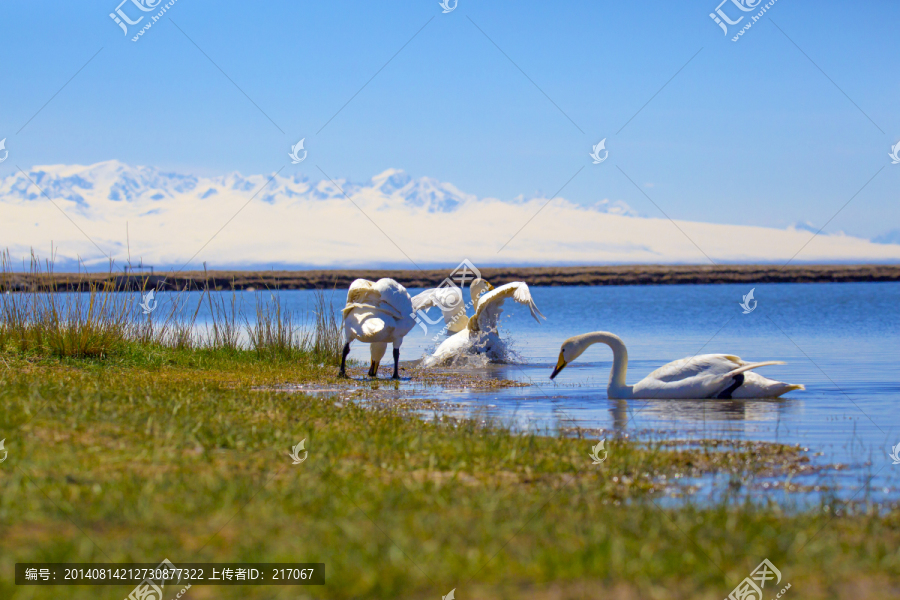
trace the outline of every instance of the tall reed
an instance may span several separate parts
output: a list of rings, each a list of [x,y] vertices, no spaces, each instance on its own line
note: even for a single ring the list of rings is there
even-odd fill
[[[300,329],[293,312],[283,307],[280,296],[270,292],[261,292],[256,295],[255,314],[255,323],[245,318],[250,347],[261,357],[276,357],[289,358],[304,351],[308,345],[308,334]]]
[[[203,292],[192,296],[187,288],[166,294],[168,308],[147,311],[139,300],[152,289],[147,278],[142,281],[141,293],[121,290],[111,268],[108,276],[99,278],[82,271],[74,286],[81,291],[66,291],[58,287],[51,259],[42,263],[33,253],[20,272],[15,271],[9,251],[0,252],[0,353],[8,351],[65,357],[104,357],[123,350],[130,345],[145,346],[155,345],[173,349],[252,350],[262,359],[296,359],[307,357],[318,362],[338,364],[341,348],[340,317],[323,290],[316,291],[313,309],[304,316],[285,308],[278,293],[257,293],[252,321],[243,314],[243,296],[232,289],[230,295],[213,292],[208,279]],[[203,330],[196,323],[204,306],[209,313]],[[246,340],[242,339],[242,330],[246,331]]]
[[[327,364],[339,364],[342,351],[342,318],[338,318],[338,312],[333,306],[332,298],[327,297],[325,291],[318,289],[315,293],[315,319],[314,334],[312,342],[311,353],[314,358]],[[332,289],[332,297],[335,292]]]
[[[47,261],[44,270],[39,259],[32,253],[27,271],[21,279],[15,277],[9,252],[1,252],[0,257],[0,347],[12,347],[20,352],[46,352],[59,356],[84,357],[103,357],[133,338],[136,331],[127,315],[133,304],[132,297],[112,294],[113,282],[108,280],[85,282],[89,289],[83,293],[60,292],[53,279],[52,261]]]

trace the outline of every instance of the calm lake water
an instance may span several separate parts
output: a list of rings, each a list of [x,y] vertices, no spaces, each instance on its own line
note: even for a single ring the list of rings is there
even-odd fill
[[[837,284],[742,284],[531,288],[535,302],[548,319],[538,326],[525,308],[507,300],[500,328],[520,360],[520,364],[487,368],[493,376],[529,382],[529,387],[484,391],[446,390],[439,396],[463,407],[466,414],[486,413],[522,429],[556,430],[560,426],[576,425],[603,430],[598,436],[613,437],[616,430],[626,434],[670,439],[719,438],[781,442],[809,447],[813,462],[846,464],[846,469],[828,476],[831,483],[839,483],[846,497],[900,500],[900,464],[892,465],[891,447],[900,443],[900,283],[845,283]],[[595,345],[551,382],[549,378],[563,340],[572,335],[604,329],[623,337],[629,352],[628,383],[634,383],[665,362],[699,353],[730,353],[751,361],[782,360],[788,364],[763,368],[761,374],[784,381],[805,384],[807,388],[777,400],[615,401],[605,395],[613,353],[605,345]],[[436,345],[432,339],[441,326],[435,325],[426,333],[418,326],[403,342],[401,361],[417,359]],[[312,291],[278,291],[287,307],[303,310],[314,305]],[[739,303],[752,286],[758,305],[746,315]],[[350,357],[368,362],[368,345],[356,343]],[[336,306],[343,306],[346,294],[340,291],[332,297]],[[253,306],[252,293],[246,292],[244,307]]]

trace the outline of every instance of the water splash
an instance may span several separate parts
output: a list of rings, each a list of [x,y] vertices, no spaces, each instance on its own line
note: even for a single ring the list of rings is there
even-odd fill
[[[437,362],[432,362],[429,366],[464,368],[482,368],[492,364],[525,364],[524,358],[514,347],[514,341],[510,335],[500,336],[494,332],[468,332],[469,337],[449,352],[444,351]],[[424,358],[433,357],[440,344],[437,344],[425,352]]]

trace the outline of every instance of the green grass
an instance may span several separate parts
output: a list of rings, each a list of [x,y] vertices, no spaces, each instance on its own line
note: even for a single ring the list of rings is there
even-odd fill
[[[857,507],[834,516],[840,503],[797,512],[735,498],[714,504],[663,508],[659,480],[702,471],[746,476],[799,457],[786,447],[673,448],[664,444],[609,440],[609,459],[595,467],[587,457],[592,441],[514,434],[500,427],[448,420],[427,423],[395,410],[360,406],[352,402],[252,389],[287,382],[337,383],[335,368],[304,355],[262,357],[252,350],[184,349],[131,343],[107,358],[80,359],[0,351],[0,439],[5,437],[9,458],[0,465],[0,598],[124,598],[131,587],[16,587],[11,580],[16,561],[114,562],[325,562],[325,587],[191,587],[187,598],[438,598],[456,587],[456,598],[723,598],[765,557],[773,562],[792,586],[785,598],[876,598],[896,596],[900,580],[900,514]],[[304,437],[309,454],[305,463],[293,466],[286,452]]]
[[[310,357],[320,362],[337,363],[342,352],[340,321],[324,290],[317,290],[314,308],[307,314],[299,314],[282,306],[280,296],[265,290],[255,294],[252,318],[246,314],[236,292],[213,293],[208,281],[203,293],[193,299],[183,291],[170,293],[168,309],[146,314],[141,305],[141,293],[120,291],[112,272],[104,278],[82,274],[81,285],[87,292],[58,294],[51,261],[43,264],[34,254],[21,274],[15,271],[8,251],[0,252],[0,350],[28,356],[91,359],[117,358],[134,354],[135,347],[174,350],[202,349],[240,354],[241,350],[252,349],[258,358],[283,359]],[[201,327],[196,323],[201,309],[205,309],[209,319]],[[148,280],[144,280],[144,293],[149,293]],[[242,333],[246,334],[247,341],[242,341]]]

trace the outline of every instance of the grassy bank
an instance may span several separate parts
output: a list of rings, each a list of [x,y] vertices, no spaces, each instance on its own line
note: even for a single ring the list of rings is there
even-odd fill
[[[303,359],[260,358],[252,351],[159,348],[102,359],[37,357],[6,350],[0,362],[0,437],[5,437],[9,457],[0,467],[0,598],[123,598],[130,587],[15,588],[11,579],[15,561],[122,562],[305,561],[326,563],[326,587],[191,587],[192,598],[438,598],[455,588],[457,598],[723,598],[765,557],[775,564],[792,587],[786,598],[872,598],[896,595],[900,581],[900,516],[828,504],[797,514],[744,502],[738,497],[713,505],[662,508],[663,485],[699,467],[743,477],[771,467],[771,461],[796,459],[791,448],[771,447],[766,453],[736,446],[723,454],[707,447],[676,450],[664,445],[609,440],[607,461],[595,466],[587,456],[593,441],[512,434],[500,427],[445,420],[427,423],[392,410],[364,408],[355,403],[251,388],[279,382],[333,382],[334,368]],[[286,452],[305,437],[307,461],[294,466]]]
[[[789,512],[772,503],[748,502],[740,485],[714,503],[666,503],[666,496],[683,478],[718,472],[737,482],[777,470],[787,477],[803,467],[805,458],[796,447],[710,443],[681,447],[662,442],[608,441],[608,458],[596,466],[588,456],[594,440],[513,434],[499,425],[439,418],[427,423],[382,402],[363,405],[346,399],[368,383],[337,380],[337,321],[323,299],[311,315],[289,314],[269,295],[260,297],[248,316],[225,295],[202,295],[213,320],[200,332],[194,325],[198,307],[174,306],[169,314],[144,318],[135,298],[98,285],[78,297],[43,289],[0,295],[0,434],[9,456],[0,465],[0,598],[124,598],[131,587],[15,587],[12,565],[23,561],[96,562],[325,562],[325,587],[191,587],[190,598],[439,598],[455,588],[457,598],[723,598],[766,557],[791,585],[787,598],[881,598],[900,593],[900,514],[827,500],[813,509]],[[320,383],[340,391],[330,398],[275,391],[275,385]],[[305,438],[308,459],[294,466],[287,450]]]

